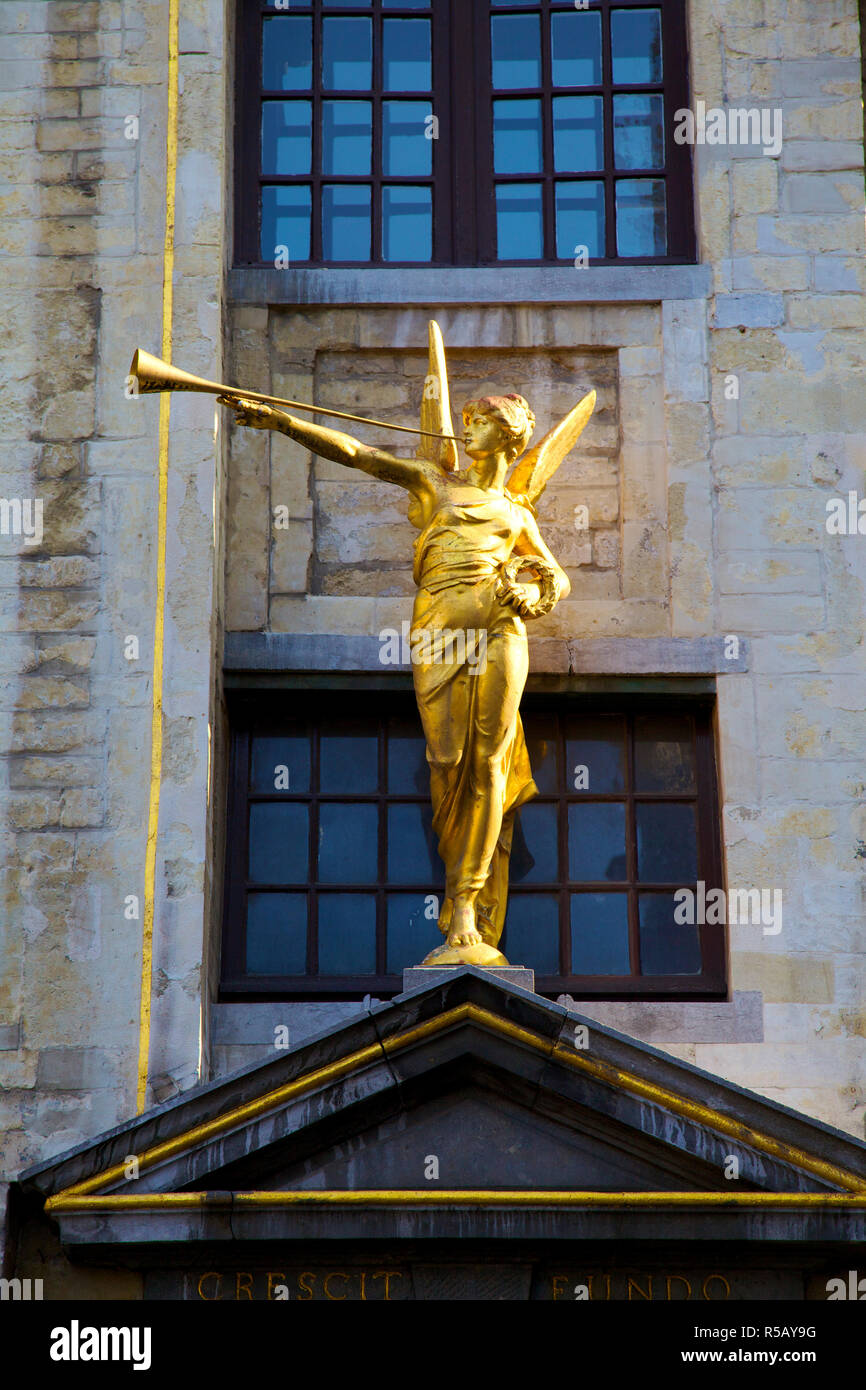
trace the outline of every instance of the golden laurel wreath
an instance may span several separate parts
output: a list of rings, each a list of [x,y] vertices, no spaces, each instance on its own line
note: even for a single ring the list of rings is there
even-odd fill
[[[557,585],[555,571],[548,561],[537,555],[515,555],[501,567],[497,596],[505,602],[514,601],[525,605],[528,616],[533,618],[543,616],[552,610],[557,600]],[[525,599],[517,592],[516,586],[520,581],[519,576],[526,571],[531,571],[533,579],[539,583],[541,591],[538,600],[534,603],[526,603]]]

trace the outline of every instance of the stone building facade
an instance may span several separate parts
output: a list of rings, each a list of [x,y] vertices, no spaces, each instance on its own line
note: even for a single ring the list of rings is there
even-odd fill
[[[168,0],[9,0],[0,7],[0,196],[7,332],[2,360],[3,498],[22,501],[22,527],[7,507],[0,542],[0,933],[0,1121],[3,1181],[134,1117],[141,1069],[143,977],[150,1011],[145,1105],[157,1105],[273,1052],[274,1027],[285,1021],[298,1041],[359,1012],[358,1001],[228,1002],[219,996],[228,740],[226,689],[244,673],[276,688],[285,674],[377,673],[377,634],[410,616],[412,535],[401,495],[310,455],[283,437],[238,430],[208,395],[174,395],[161,458],[157,402],[127,390],[128,359],[138,344],[204,377],[410,425],[417,421],[431,317],[443,327],[455,403],[498,386],[528,395],[543,432],[591,387],[599,392],[596,415],[539,507],[543,532],[572,579],[572,596],[531,630],[532,674],[563,689],[701,679],[714,688],[726,882],[781,889],[785,916],[777,935],[748,924],[729,928],[729,998],[716,1001],[572,1001],[583,1015],[862,1140],[866,1113],[864,977],[866,519],[843,534],[828,528],[828,502],[864,496],[864,181],[858,0],[687,0],[691,100],[780,110],[785,128],[778,155],[750,146],[697,144],[694,150],[696,265],[453,269],[264,269],[233,264],[235,16],[232,0],[183,0],[174,62]],[[153,890],[148,886],[148,834],[153,832],[154,783],[159,790]],[[23,534],[28,504],[42,503],[42,535]],[[174,223],[166,227],[166,184],[176,154]],[[164,562],[159,547],[160,473],[167,489]],[[166,266],[174,292],[167,341],[163,309]],[[152,901],[152,962],[147,952],[148,901]],[[164,574],[164,635],[156,621]]]

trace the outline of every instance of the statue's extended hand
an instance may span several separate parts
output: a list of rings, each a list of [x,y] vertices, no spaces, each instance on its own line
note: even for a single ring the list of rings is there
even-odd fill
[[[238,396],[218,396],[217,401],[235,410],[235,416],[236,424],[259,429],[273,429],[278,428],[280,413],[268,405]]]

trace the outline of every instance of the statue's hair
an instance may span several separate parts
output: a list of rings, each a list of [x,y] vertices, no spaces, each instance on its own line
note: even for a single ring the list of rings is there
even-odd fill
[[[474,414],[481,414],[493,417],[501,424],[511,446],[509,452],[513,453],[515,457],[522,453],[527,447],[535,426],[535,416],[524,397],[514,392],[505,396],[487,396],[470,401],[464,405],[462,413],[465,422]]]

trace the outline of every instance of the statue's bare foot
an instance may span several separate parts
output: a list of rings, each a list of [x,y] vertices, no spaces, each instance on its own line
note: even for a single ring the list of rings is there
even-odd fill
[[[484,940],[475,925],[475,912],[473,903],[461,903],[458,899],[454,903],[447,942],[450,947],[471,946],[482,944]]]
[[[480,934],[474,927],[461,933],[452,931],[447,938],[448,947],[471,946],[483,944],[483,939]]]

